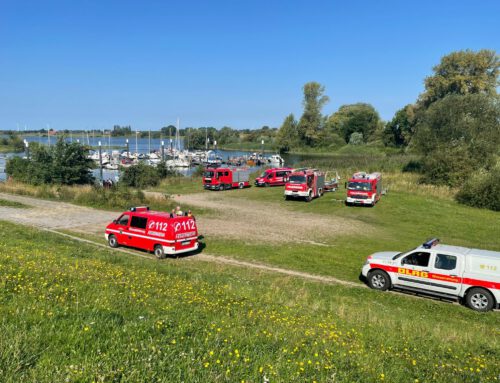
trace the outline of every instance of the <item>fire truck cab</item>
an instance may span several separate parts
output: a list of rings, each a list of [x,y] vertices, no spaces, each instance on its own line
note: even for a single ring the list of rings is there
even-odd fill
[[[308,202],[317,197],[321,197],[324,193],[325,175],[324,173],[316,169],[302,168],[304,169],[295,169],[289,176],[288,181],[285,185],[285,191],[284,193],[286,201],[293,198],[303,198]]]
[[[382,190],[381,174],[377,172],[369,174],[362,172],[357,172],[347,181],[346,186],[347,192],[346,205],[367,205],[373,207],[380,198]]]
[[[225,190],[235,188],[241,189],[250,186],[249,179],[250,172],[248,168],[230,167],[219,167],[215,168],[205,168],[203,176],[203,185],[205,189],[218,190]]]
[[[169,213],[154,211],[150,211],[148,207],[132,207],[129,211],[125,211],[115,220],[106,227],[105,233],[105,237],[111,247],[115,248],[121,245],[140,249],[153,252],[157,258],[163,258],[167,255],[174,255],[197,250],[199,246],[197,227],[194,217],[182,216],[171,217]]]
[[[462,301],[470,308],[477,311],[488,311],[499,306],[500,300],[500,252],[483,250],[440,244],[438,239],[432,239],[413,250],[403,253],[394,251],[378,252],[368,256],[361,273],[371,288],[379,290],[385,290],[393,288]]]
[[[280,186],[285,185],[288,179],[289,174],[294,170],[290,168],[271,168],[273,169],[268,169],[263,172],[260,176],[255,179],[255,186]]]

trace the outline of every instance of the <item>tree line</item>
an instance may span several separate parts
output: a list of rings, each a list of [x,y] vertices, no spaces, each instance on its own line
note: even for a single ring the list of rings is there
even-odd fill
[[[313,81],[304,85],[303,113],[298,122],[292,114],[286,117],[277,134],[277,144],[281,151],[295,150],[302,147],[325,147],[333,149],[346,144],[357,145],[368,143],[378,144],[420,154],[422,158],[416,163],[407,164],[406,170],[419,171],[422,182],[460,188],[457,198],[460,202],[500,211],[500,149],[500,100],[497,90],[499,83],[500,59],[494,50],[465,50],[451,53],[443,57],[438,65],[433,68],[433,73],[424,80],[425,90],[419,95],[414,103],[402,107],[388,123],[382,122],[376,110],[370,104],[360,103],[341,106],[338,111],[329,116],[322,115],[321,109],[329,100],[322,85]]]

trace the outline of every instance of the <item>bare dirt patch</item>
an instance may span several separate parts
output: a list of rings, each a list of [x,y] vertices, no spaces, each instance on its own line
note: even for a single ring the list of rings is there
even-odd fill
[[[118,213],[84,207],[57,201],[52,201],[23,196],[0,193],[0,198],[6,200],[18,202],[28,206],[28,208],[0,207],[0,219],[42,228],[57,229],[71,229],[75,231],[90,233],[104,233],[104,228],[112,219],[117,218]]]
[[[336,237],[348,234],[354,234],[373,230],[368,224],[352,219],[308,213],[289,211],[271,203],[259,202],[243,199],[236,199],[225,197],[223,193],[198,193],[177,196],[173,198],[180,204],[185,204],[213,209],[219,212],[219,216],[199,217],[198,225],[203,234],[241,239],[250,241],[287,242],[293,241],[317,245],[324,245],[326,241],[330,241]]]

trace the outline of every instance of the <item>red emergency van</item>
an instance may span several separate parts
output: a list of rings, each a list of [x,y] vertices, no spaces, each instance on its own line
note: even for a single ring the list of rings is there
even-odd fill
[[[154,252],[156,258],[163,258],[167,255],[174,255],[197,250],[199,246],[197,226],[194,217],[182,216],[175,216],[172,218],[169,213],[154,211],[150,211],[148,207],[134,207],[127,211],[123,212],[120,216],[106,227],[105,234],[106,239],[111,247],[115,248],[121,245]]]
[[[203,185],[205,189],[218,190],[225,190],[235,188],[241,189],[250,186],[249,181],[250,170],[244,166],[243,168],[237,167],[218,167],[216,168],[205,168],[203,176]]]
[[[380,198],[382,190],[382,179],[381,174],[377,172],[369,174],[362,172],[356,172],[346,183],[347,192],[346,205],[353,205],[355,204],[372,206],[373,207]]]
[[[271,168],[273,169],[268,169],[263,172],[260,176],[255,179],[255,186],[280,186],[284,185],[288,181],[288,177],[290,173],[294,170],[291,168]]]

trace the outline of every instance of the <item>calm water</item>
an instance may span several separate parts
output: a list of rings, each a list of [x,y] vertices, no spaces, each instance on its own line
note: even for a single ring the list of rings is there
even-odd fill
[[[68,141],[84,143],[96,147],[101,140],[102,149],[108,151],[117,150],[122,151],[127,149],[127,138],[121,137],[97,137],[78,135],[73,135],[66,138]],[[130,137],[128,140],[128,148],[131,153],[136,152],[146,154],[154,150],[161,150],[161,139],[156,139],[140,138]],[[230,157],[237,157],[252,154],[252,152],[246,151],[233,151],[217,150],[216,154],[226,160]],[[25,154],[0,153],[0,181],[6,180],[5,167],[6,158],[16,155],[23,155]],[[305,155],[283,155],[286,166],[292,166],[297,162],[313,157]],[[49,139],[45,136],[34,135],[23,137],[29,142],[35,142],[47,145],[49,144]],[[181,138],[178,142],[168,139],[163,139],[166,151],[171,145],[175,148],[184,149],[184,143]],[[117,171],[103,169],[103,179],[117,180],[119,172]],[[194,172],[195,168],[188,169],[180,169],[179,173],[189,176]],[[58,138],[51,136],[50,143],[52,146]],[[99,170],[96,168],[93,172],[96,177],[99,178]],[[215,150],[210,145],[209,150]]]

